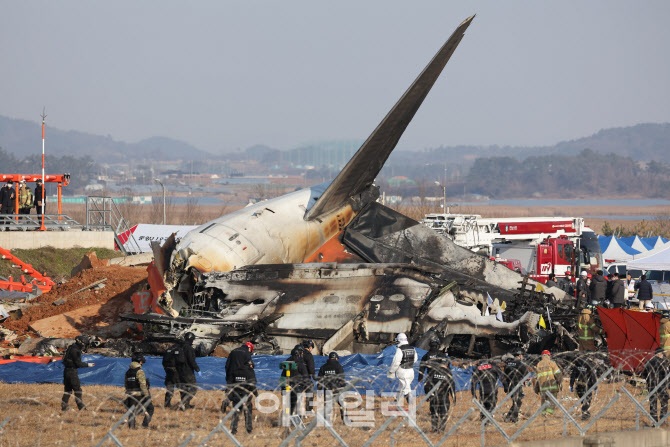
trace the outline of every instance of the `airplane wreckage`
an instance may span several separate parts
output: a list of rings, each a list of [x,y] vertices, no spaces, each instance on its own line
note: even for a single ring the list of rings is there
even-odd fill
[[[426,347],[428,338],[437,336],[453,356],[496,355],[516,346],[538,351],[547,347],[572,350],[577,346],[567,326],[575,321],[574,300],[556,287],[547,295],[536,283],[498,263],[454,244],[451,240],[397,212],[378,203],[379,189],[373,181],[455,50],[474,16],[462,22],[428,65],[333,181],[252,205],[197,227],[177,242],[173,236],[161,247],[154,243],[154,262],[149,268],[149,283],[154,304],[150,313],[122,315],[124,319],[141,323],[149,338],[174,337],[191,330],[197,337],[196,346],[203,356],[218,346],[252,340],[274,353],[287,352],[304,338],[314,339],[321,352],[337,350],[372,354],[393,343],[396,334],[405,331],[417,347]],[[553,323],[549,332],[537,327],[541,315],[550,311]]]

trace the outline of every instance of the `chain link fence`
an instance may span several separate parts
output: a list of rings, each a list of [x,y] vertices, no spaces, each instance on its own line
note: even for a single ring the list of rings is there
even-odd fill
[[[478,392],[473,395],[470,385],[461,388],[450,403],[446,424],[436,427],[430,413],[431,399],[438,399],[439,386],[425,391],[423,383],[416,387],[408,400],[397,401],[398,383],[383,374],[347,378],[347,387],[336,395],[326,392],[303,393],[299,396],[296,414],[290,412],[290,395],[279,387],[279,366],[276,383],[258,383],[258,395],[251,395],[234,405],[227,405],[222,413],[222,404],[227,394],[223,383],[220,389],[198,389],[192,402],[196,407],[182,411],[163,407],[164,389],[155,388],[151,390],[156,411],[148,429],[141,428],[142,410],[137,411],[137,430],[129,429],[127,421],[135,408],[128,409],[123,405],[124,389],[110,386],[85,386],[83,398],[87,410],[61,411],[62,386],[55,384],[32,385],[0,383],[0,446],[48,445],[187,446],[232,444],[238,446],[255,445],[298,446],[314,445],[370,446],[377,445],[410,446],[483,446],[662,426],[668,419],[667,408],[670,374],[665,359],[653,368],[643,369],[654,353],[637,351],[630,353],[617,353],[617,368],[611,366],[608,354],[570,352],[552,356],[563,376],[558,393],[544,392],[544,399],[536,390],[534,368],[540,357],[525,355],[524,360],[530,368],[529,374],[506,392],[501,387],[497,388],[494,405],[483,401]],[[512,423],[507,415],[517,393],[523,394],[518,420]],[[585,362],[593,368],[593,377],[590,381],[577,377],[571,385],[571,377]],[[247,434],[243,410],[247,398],[253,400],[252,431]],[[236,431],[230,427],[234,418],[241,419]],[[504,359],[495,358],[492,363],[504,366]],[[461,367],[468,368],[471,363],[453,361]],[[660,411],[658,418],[649,412]]]

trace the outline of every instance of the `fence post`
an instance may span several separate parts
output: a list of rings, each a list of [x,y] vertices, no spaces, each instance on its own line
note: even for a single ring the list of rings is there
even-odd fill
[[[225,416],[209,434],[203,441],[200,445],[200,447],[204,446],[211,438],[217,431],[221,431],[238,447],[242,447],[242,446],[224,425],[231,416],[242,407],[249,398],[250,394],[248,394],[238,402]]]
[[[4,426],[9,422],[10,418],[9,415],[0,425],[0,437],[1,439],[4,431]]]

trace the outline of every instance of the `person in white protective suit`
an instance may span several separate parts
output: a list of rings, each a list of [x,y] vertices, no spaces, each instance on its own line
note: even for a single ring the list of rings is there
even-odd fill
[[[414,364],[417,360],[417,352],[408,343],[407,336],[403,333],[397,334],[396,341],[398,342],[397,349],[387,375],[389,379],[397,378],[400,382],[400,389],[397,400],[397,405],[402,405],[403,400],[405,396],[409,405],[409,395],[411,392],[411,384],[414,378]]]

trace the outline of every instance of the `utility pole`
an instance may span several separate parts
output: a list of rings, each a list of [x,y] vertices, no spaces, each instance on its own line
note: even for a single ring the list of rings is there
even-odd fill
[[[41,224],[40,231],[47,231],[44,223],[45,199],[46,182],[45,181],[45,119],[47,115],[45,113],[45,108],[43,108],[42,119],[42,194],[41,201],[42,205],[41,209],[42,213],[41,218]]]
[[[154,180],[161,185],[163,194],[163,217],[162,224],[165,225],[166,221],[166,190],[164,184],[157,178]]]

